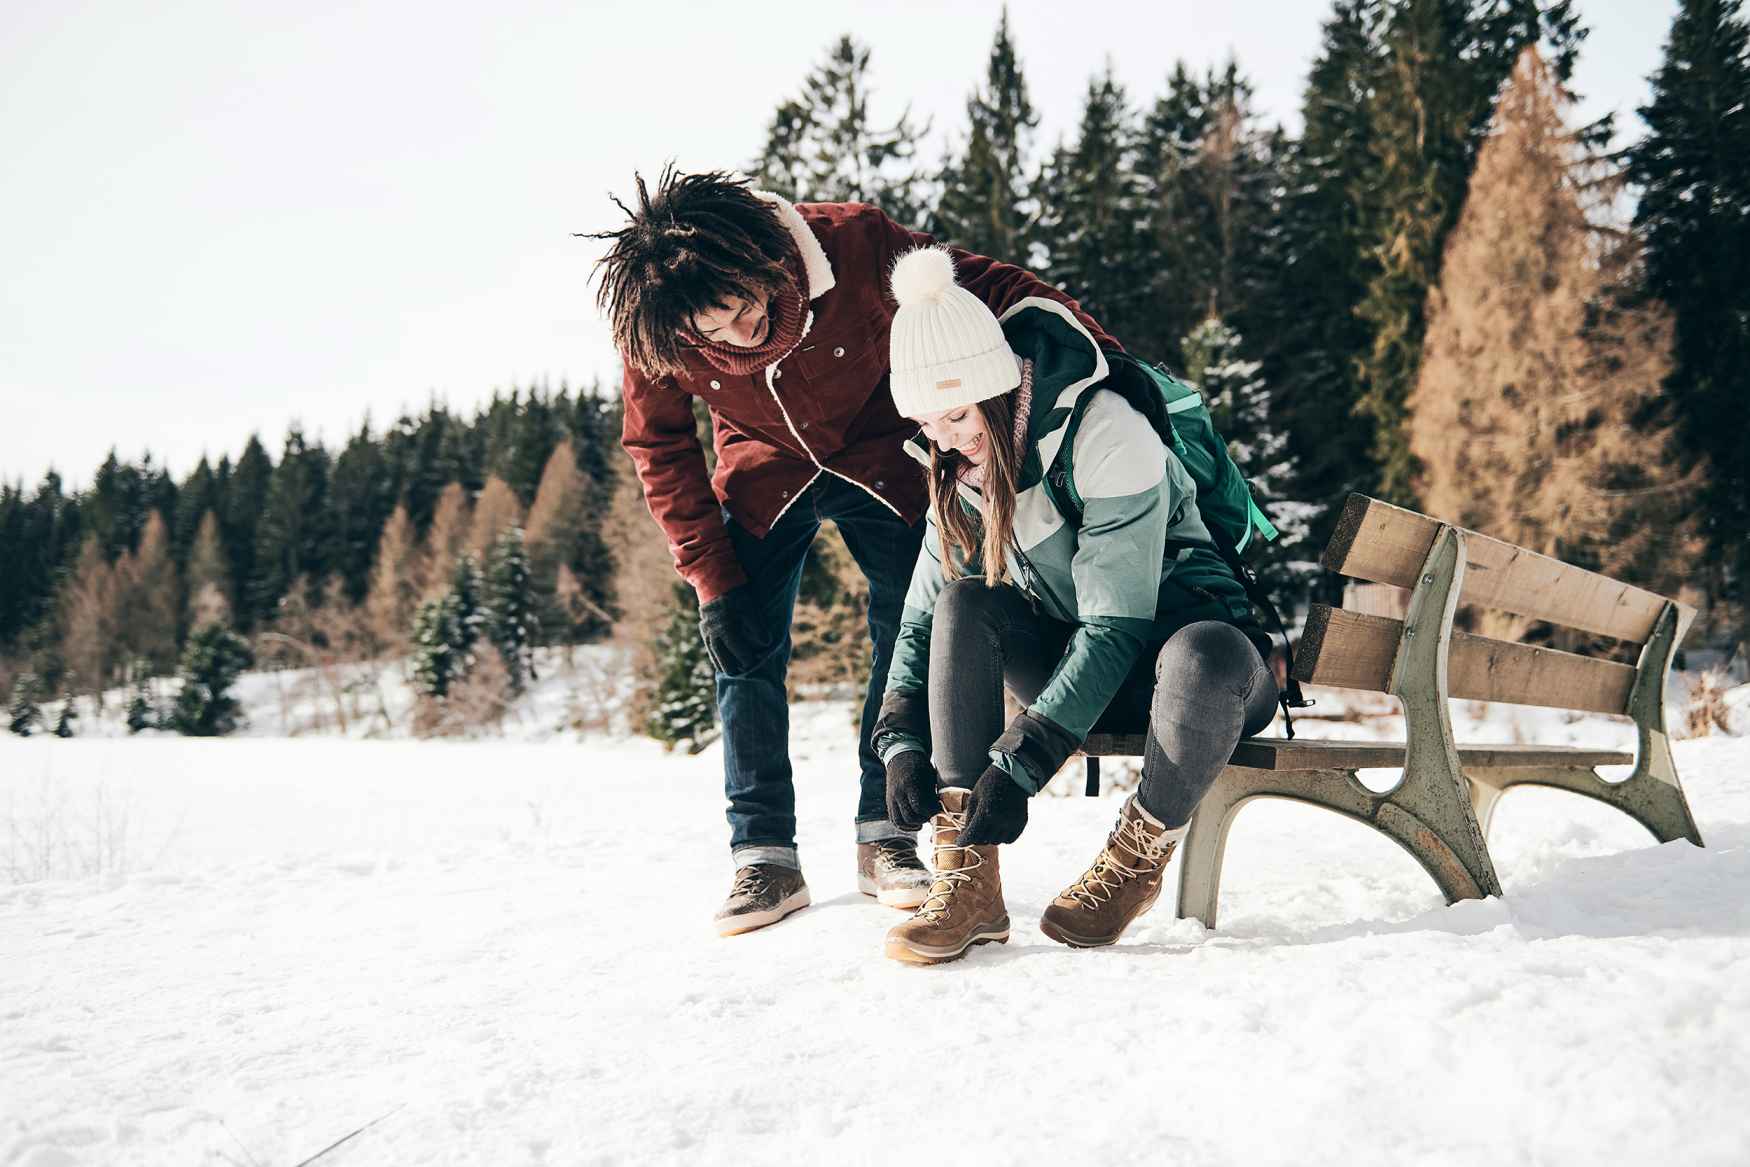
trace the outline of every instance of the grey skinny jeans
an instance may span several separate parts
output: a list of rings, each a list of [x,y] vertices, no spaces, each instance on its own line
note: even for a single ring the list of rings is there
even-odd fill
[[[1144,808],[1171,829],[1185,824],[1243,737],[1262,731],[1274,717],[1277,699],[1276,681],[1251,640],[1237,627],[1216,620],[1187,625],[1145,651],[1094,728],[1100,732],[1135,733],[1148,730],[1139,798]],[[929,703],[934,760],[943,786],[970,787],[989,765],[989,749],[1004,727],[1003,686],[1025,705],[1039,695],[1065,652],[1074,627],[1036,611],[1023,593],[1011,586],[987,587],[981,579],[963,578],[949,582],[937,596],[931,632]]]

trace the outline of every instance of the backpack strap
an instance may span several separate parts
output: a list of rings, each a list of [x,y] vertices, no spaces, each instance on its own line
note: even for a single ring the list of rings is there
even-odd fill
[[[1295,737],[1291,709],[1310,707],[1316,703],[1306,698],[1294,674],[1294,657],[1288,634],[1278,611],[1252,569],[1226,537],[1225,533],[1211,525],[1210,530],[1215,549],[1239,580],[1249,601],[1268,616],[1283,644],[1285,656],[1285,684],[1277,699],[1283,713],[1287,738],[1291,740]]]

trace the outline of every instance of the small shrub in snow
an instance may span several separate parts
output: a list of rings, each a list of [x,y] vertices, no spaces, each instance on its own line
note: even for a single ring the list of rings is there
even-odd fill
[[[484,617],[481,608],[482,579],[479,567],[471,556],[463,556],[457,561],[450,588],[442,597],[426,602],[417,612],[413,628],[415,684],[422,696],[441,699],[447,696],[452,685],[467,674],[473,663],[473,648],[479,636]]]
[[[79,719],[70,687],[64,694],[57,720],[52,732],[58,738],[67,739],[75,736],[74,723]]]
[[[684,744],[690,753],[700,751],[715,737],[716,715],[714,672],[699,633],[696,599],[691,589],[684,584],[675,586],[675,607],[670,619],[656,639],[654,654],[657,677],[645,726],[646,732],[670,748]]]
[[[191,636],[183,652],[180,667],[182,686],[171,714],[172,727],[182,734],[193,736],[217,736],[229,733],[238,726],[240,707],[230,692],[239,675],[253,663],[253,655],[247,643],[224,625],[215,623],[202,627]]]
[[[13,684],[9,705],[9,731],[21,737],[28,737],[41,726],[42,712],[38,701],[40,690],[40,681],[34,673],[26,672],[20,674]]]

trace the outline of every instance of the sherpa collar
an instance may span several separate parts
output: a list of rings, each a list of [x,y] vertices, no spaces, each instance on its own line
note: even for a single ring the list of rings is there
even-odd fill
[[[780,220],[790,233],[801,255],[807,282],[809,300],[814,300],[832,289],[836,283],[834,272],[828,259],[817,238],[791,202],[772,192],[756,191],[755,196],[774,205]]]

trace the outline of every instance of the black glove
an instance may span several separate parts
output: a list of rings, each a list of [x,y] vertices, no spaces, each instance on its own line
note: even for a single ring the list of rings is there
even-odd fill
[[[886,764],[886,803],[889,821],[907,832],[916,831],[941,808],[937,790],[937,773],[927,754],[920,750],[908,749],[893,756]]]
[[[992,765],[977,780],[966,802],[966,822],[959,835],[961,845],[989,845],[1013,843],[1019,838],[1027,823],[1029,794],[1002,768]]]
[[[701,605],[699,612],[700,633],[708,655],[719,672],[737,676],[747,672],[758,662],[758,647],[746,612],[752,598],[749,586],[744,583]]]

